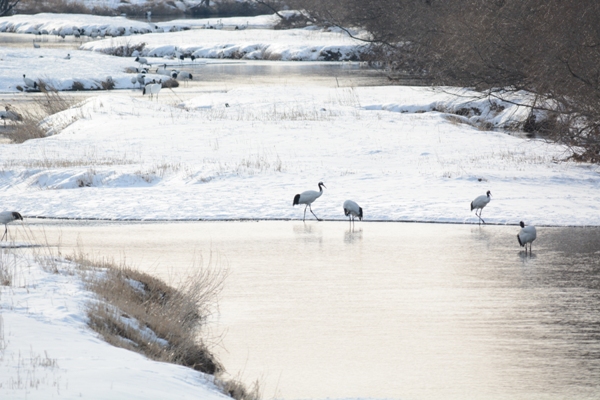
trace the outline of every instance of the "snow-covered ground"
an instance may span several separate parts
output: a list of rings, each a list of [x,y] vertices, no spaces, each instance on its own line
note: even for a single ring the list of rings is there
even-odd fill
[[[173,32],[197,28],[202,29],[228,30],[261,29],[271,29],[281,20],[276,14],[251,17],[210,18],[202,19],[180,19],[169,21],[156,22],[132,20],[122,16],[114,17],[108,17],[84,14],[63,14],[41,13],[33,15],[15,15],[0,18],[0,32],[32,34],[32,38],[39,40],[46,38],[56,38],[61,35],[70,36],[77,33],[83,36],[90,36],[95,31],[95,38],[107,36],[128,36],[156,32]],[[295,11],[284,11],[279,15],[288,16],[295,15]]]
[[[472,200],[490,189],[493,201],[482,211],[487,223],[554,225],[600,225],[600,169],[594,165],[564,161],[569,153],[564,146],[525,138],[502,129],[524,120],[527,110],[508,101],[474,99],[481,94],[456,88],[387,87],[328,88],[316,85],[295,85],[293,81],[285,85],[247,86],[209,92],[187,100],[152,101],[137,91],[104,92],[46,120],[51,136],[19,144],[0,144],[0,201],[4,210],[17,210],[26,217],[104,218],[109,219],[302,219],[303,207],[292,207],[293,195],[325,183],[324,193],[312,207],[321,218],[344,220],[341,204],[350,197],[363,207],[366,220],[478,223],[469,206]],[[90,296],[66,264],[61,264],[58,275],[45,271],[35,257],[4,249],[1,264],[15,273],[17,284],[1,288],[0,391],[3,398],[221,398],[207,377],[181,367],[149,361],[140,356],[105,344],[86,327],[82,306]],[[0,47],[0,90],[14,95],[23,75],[49,81],[58,89],[68,89],[74,81],[97,82],[111,76],[119,88],[133,87],[125,68],[135,65],[133,58],[120,58],[89,51],[75,51],[67,61],[65,50],[42,48],[28,50]],[[204,30],[136,36],[160,56],[159,48],[199,50],[205,41],[214,49],[225,44],[239,48],[264,41],[243,36],[257,30],[234,31]],[[314,54],[315,43],[302,42],[296,32],[270,31],[271,42],[286,48],[278,53]],[[319,43],[334,40],[322,32],[304,31]],[[97,41],[85,46],[92,49],[106,48],[107,42]],[[528,102],[526,94],[513,95],[513,103]],[[481,129],[491,123],[495,130]]]
[[[0,286],[0,397],[4,399],[145,399],[193,399],[220,400],[228,398],[215,387],[212,377],[182,366],[152,361],[139,354],[107,344],[87,326],[84,305],[94,298],[84,287],[72,264],[47,258],[42,252],[39,257],[4,247],[0,254],[0,269],[3,279],[8,275],[14,280],[10,286]],[[56,268],[58,273],[50,272]]]
[[[295,193],[316,188],[319,181],[326,183],[325,193],[312,207],[322,219],[344,219],[340,204],[349,197],[363,206],[366,220],[477,223],[470,209],[471,200],[490,189],[493,198],[482,214],[487,223],[516,224],[521,220],[540,225],[600,225],[599,192],[600,176],[598,166],[562,161],[569,153],[563,146],[511,135],[506,132],[479,129],[486,121],[500,125],[526,117],[525,108],[490,100],[468,101],[475,92],[411,87],[369,87],[347,88],[253,86],[206,94],[177,104],[167,104],[138,95],[130,96],[104,94],[85,101],[78,106],[50,118],[47,123],[54,135],[16,145],[1,145],[0,198],[5,209],[15,209],[27,216],[121,219],[233,219],[248,218],[271,219],[302,218],[302,209],[291,205]],[[448,113],[473,106],[482,114],[464,118]],[[461,97],[454,97],[450,92],[461,92]]]

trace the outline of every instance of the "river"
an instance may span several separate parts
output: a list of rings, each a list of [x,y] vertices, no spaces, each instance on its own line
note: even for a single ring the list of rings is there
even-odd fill
[[[600,391],[600,228],[539,228],[532,254],[527,256],[517,242],[518,227],[441,224],[357,222],[353,228],[346,222],[257,221],[239,222],[119,222],[27,220],[26,229],[18,228],[16,234],[53,247],[60,245],[61,254],[69,254],[76,249],[94,257],[106,257],[136,267],[174,282],[200,267],[229,271],[219,301],[219,309],[208,324],[215,352],[230,373],[249,384],[258,379],[264,398],[298,399],[303,398],[476,399],[595,399]]]

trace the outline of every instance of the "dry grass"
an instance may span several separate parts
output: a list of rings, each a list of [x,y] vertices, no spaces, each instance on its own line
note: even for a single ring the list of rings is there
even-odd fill
[[[223,371],[222,367],[199,337],[199,333],[215,306],[216,296],[221,289],[224,277],[222,273],[206,269],[199,269],[196,275],[189,277],[177,288],[170,287],[157,278],[134,269],[105,262],[91,262],[80,256],[76,256],[74,261],[83,266],[92,267],[92,273],[85,274],[85,281],[89,289],[96,293],[100,300],[89,304],[88,313],[90,326],[102,335],[107,342],[117,346],[141,353],[151,359],[183,365],[205,373],[213,374]]]
[[[14,109],[21,117],[21,121],[14,123],[11,129],[7,130],[6,137],[15,143],[22,143],[30,139],[42,138],[46,136],[48,129],[42,125],[42,121],[47,117],[70,108],[76,104],[79,100],[69,97],[61,96],[59,92],[42,81],[39,84],[42,97],[35,97],[33,104],[26,107],[14,107]],[[69,121],[65,124],[68,125],[75,121]]]
[[[216,299],[226,277],[226,272],[203,268],[198,269],[194,275],[185,277],[177,287],[173,287],[146,273],[124,266],[105,261],[90,261],[80,252],[71,259],[80,266],[87,288],[98,295],[98,301],[90,302],[87,311],[90,327],[95,330],[110,344],[140,353],[153,360],[178,364],[209,374],[216,375],[215,384],[219,386],[223,392],[238,400],[260,400],[259,383],[255,382],[249,390],[239,379],[230,379],[222,378],[225,372],[222,365],[216,359],[200,336],[208,318],[216,307]]]

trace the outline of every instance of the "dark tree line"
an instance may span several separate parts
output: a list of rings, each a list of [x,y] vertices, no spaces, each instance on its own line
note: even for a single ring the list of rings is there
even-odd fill
[[[400,71],[424,77],[431,83],[467,86],[498,93],[502,90],[525,90],[535,94],[537,98],[525,129],[537,131],[571,146],[574,158],[600,163],[600,2],[591,0],[295,0],[290,0],[292,7],[306,9],[314,22],[343,27],[358,27],[366,29],[372,36],[373,56],[388,62]]]

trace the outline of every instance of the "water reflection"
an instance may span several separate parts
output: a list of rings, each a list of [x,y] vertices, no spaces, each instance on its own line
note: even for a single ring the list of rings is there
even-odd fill
[[[363,229],[361,228],[355,229],[353,223],[349,229],[345,231],[344,238],[344,242],[348,244],[352,244],[353,243],[362,241],[363,233]]]
[[[260,378],[265,397],[298,398],[515,399],[574,399],[597,398],[600,385],[600,228],[539,228],[534,253],[527,257],[516,241],[517,226],[488,226],[376,223],[361,222],[354,229],[345,222],[260,222],[255,223],[217,222],[154,224],[145,223],[60,226],[65,255],[78,236],[87,250],[108,252],[116,258],[125,255],[129,262],[164,278],[190,268],[192,254],[218,253],[223,256],[230,271],[212,330],[224,334],[222,346],[215,351],[232,375],[240,374],[249,382]],[[44,221],[48,237],[52,227]]]

